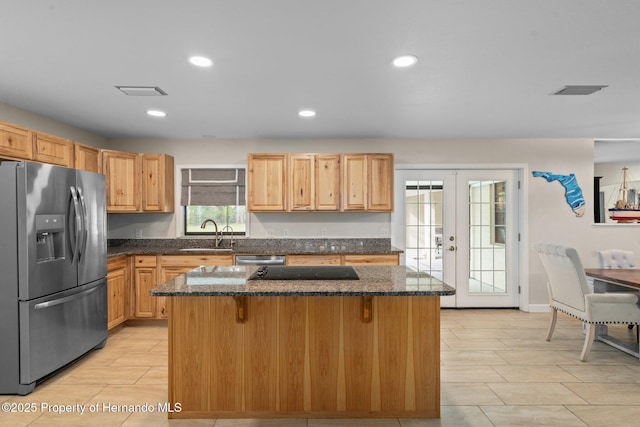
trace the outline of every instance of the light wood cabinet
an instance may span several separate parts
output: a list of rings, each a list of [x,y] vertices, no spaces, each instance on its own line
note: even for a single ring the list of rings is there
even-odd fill
[[[77,169],[84,170],[92,172],[101,173],[101,164],[100,149],[98,148],[78,143],[74,143],[74,167]]]
[[[339,154],[319,154],[315,156],[315,208],[319,211],[336,211],[340,210],[340,168],[341,162]]]
[[[102,150],[102,170],[106,177],[107,203],[107,212],[113,213],[152,212],[174,212],[174,188],[173,157],[165,154],[144,154],[110,150]]]
[[[128,260],[127,256],[121,256],[108,259],[107,268],[107,289],[108,299],[107,303],[108,321],[108,328],[109,330],[122,323],[126,320],[127,294],[129,276],[128,272],[129,268]]]
[[[134,259],[133,302],[133,317],[138,318],[156,318],[158,312],[157,308],[158,304],[157,298],[150,295],[151,289],[158,285],[157,279],[156,256],[135,256]]]
[[[174,212],[174,161],[173,157],[165,154],[142,154],[141,158],[142,178],[142,210],[149,212]]]
[[[33,159],[33,151],[32,132],[28,129],[4,122],[0,122],[0,157],[12,159],[24,159],[29,160]]]
[[[315,156],[312,154],[292,154],[288,156],[289,158],[289,180],[290,184],[289,191],[289,211],[311,211],[315,210]]]
[[[141,172],[140,157],[138,153],[134,153],[110,150],[102,150],[102,170],[106,177],[107,208],[107,212],[136,212],[140,210],[141,195]]]
[[[349,211],[364,211],[391,212],[393,208],[393,181],[394,167],[392,154],[344,154],[342,158],[343,183],[342,190],[342,210]]]
[[[331,154],[292,153],[288,154],[248,154],[248,208],[250,212],[342,211],[379,212],[391,212],[393,208],[393,154]]]
[[[286,260],[286,264],[290,266],[317,265],[341,265],[342,263],[341,255],[287,255]]]
[[[381,265],[394,266],[399,265],[399,254],[377,254],[375,255],[343,255],[343,264],[346,265],[356,266],[359,265]]]
[[[249,154],[248,159],[248,210],[254,212],[281,212],[286,211],[287,207],[287,197],[286,197],[288,185],[287,172],[287,154]]]
[[[439,297],[383,296],[368,297],[346,296],[259,296],[239,297],[246,305],[247,318],[243,324],[236,321],[236,301],[231,297],[168,297],[173,316],[169,320],[169,403],[181,403],[182,412],[169,417],[255,418],[314,417],[320,415],[331,418],[370,417],[438,417],[440,413],[440,318]],[[363,320],[363,307],[368,304],[371,308],[369,320]]]
[[[37,161],[67,167],[74,167],[74,143],[70,140],[40,132],[34,132],[33,136],[34,154],[33,159]]]
[[[316,266],[327,265],[349,265],[353,266],[362,265],[386,265],[390,266],[399,265],[399,254],[393,254],[353,255],[323,254],[321,255],[287,255],[287,265],[293,266],[304,265],[312,265]]]
[[[378,211],[389,212],[393,211],[394,166],[393,154],[367,154],[368,185],[368,204],[367,209],[370,211]]]

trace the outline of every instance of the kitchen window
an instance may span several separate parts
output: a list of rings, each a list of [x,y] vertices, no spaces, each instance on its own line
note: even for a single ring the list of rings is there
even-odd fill
[[[181,204],[184,210],[184,235],[215,235],[215,226],[208,222],[205,228],[201,228],[207,218],[214,220],[220,232],[225,235],[244,235],[246,231],[246,219],[247,215],[245,191],[245,168],[190,168],[181,170]]]

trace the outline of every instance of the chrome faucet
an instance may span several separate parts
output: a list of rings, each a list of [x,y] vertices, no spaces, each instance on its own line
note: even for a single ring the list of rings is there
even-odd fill
[[[212,219],[206,219],[202,222],[201,227],[201,229],[205,229],[206,226],[208,222],[212,222],[214,224],[215,230],[215,247],[219,247],[220,244],[222,240],[222,235],[219,231],[217,223]]]

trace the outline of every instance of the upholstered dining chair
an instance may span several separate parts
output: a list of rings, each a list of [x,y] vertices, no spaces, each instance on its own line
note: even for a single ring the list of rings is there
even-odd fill
[[[557,319],[557,312],[561,311],[586,323],[586,329],[585,340],[580,358],[581,362],[587,360],[595,337],[597,324],[608,324],[615,323],[640,325],[640,309],[636,303],[638,299],[635,293],[595,293],[588,287],[586,277],[582,263],[576,250],[570,247],[546,243],[538,243],[533,246],[540,257],[548,278],[547,285],[550,299],[551,315],[549,327],[545,340],[550,341],[554,331]]]
[[[599,263],[599,267],[605,269],[613,269],[618,268],[623,269],[636,268],[637,266],[635,260],[634,252],[625,250],[615,249],[609,249],[597,252]]]

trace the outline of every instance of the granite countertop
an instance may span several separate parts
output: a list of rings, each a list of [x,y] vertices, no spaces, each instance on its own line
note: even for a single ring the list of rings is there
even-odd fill
[[[110,239],[107,251],[107,258],[123,255],[224,255],[228,254],[241,255],[291,255],[295,254],[320,255],[336,255],[351,254],[355,255],[380,254],[399,254],[403,251],[390,245],[390,239],[237,239],[233,248],[230,247],[230,242],[228,238],[224,238],[220,248],[214,248],[214,239],[192,239],[178,238],[176,239]]]
[[[456,294],[454,288],[425,273],[419,273],[408,270],[403,266],[353,266],[360,280],[247,280],[258,267],[254,266],[207,266],[194,269],[152,289],[151,295],[156,296],[443,296]]]

